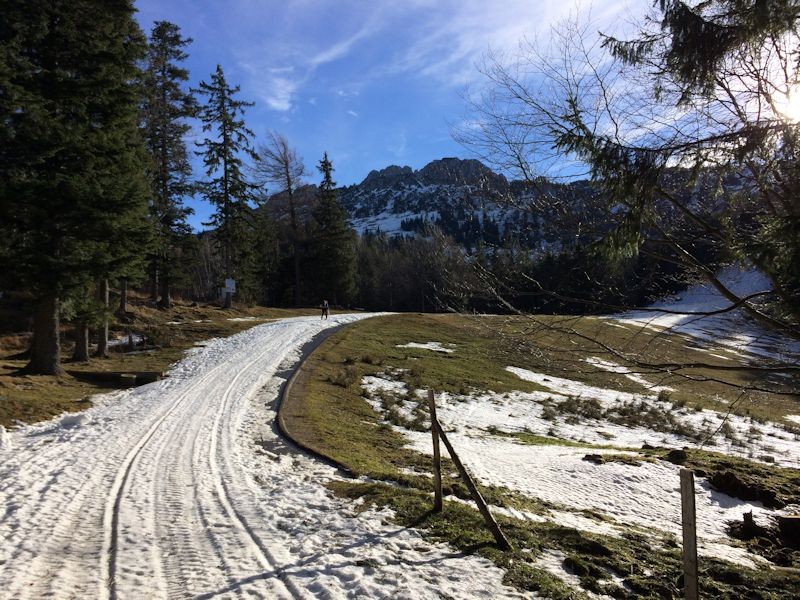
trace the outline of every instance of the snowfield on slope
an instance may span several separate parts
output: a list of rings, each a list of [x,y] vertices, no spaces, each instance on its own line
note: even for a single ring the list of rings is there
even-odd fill
[[[303,346],[325,329],[371,315],[336,315],[328,321],[305,317],[264,324],[229,338],[212,340],[173,366],[168,379],[143,387],[100,396],[91,410],[38,425],[1,433],[0,458],[0,598],[93,598],[140,597],[201,598],[243,596],[257,598],[369,597],[406,598],[450,597],[469,598],[521,597],[502,583],[503,572],[482,558],[457,554],[446,546],[425,542],[417,532],[389,524],[389,512],[369,510],[356,514],[348,504],[333,497],[323,484],[338,477],[336,471],[290,448],[273,430],[276,401],[288,369],[299,360]]]
[[[625,324],[637,325],[691,335],[701,348],[722,348],[735,355],[750,355],[793,363],[800,354],[800,342],[764,329],[739,309],[712,315],[691,314],[724,310],[732,307],[732,302],[725,298],[709,283],[700,283],[642,310],[633,311],[606,318]],[[717,273],[718,279],[732,292],[742,298],[772,290],[772,283],[759,270],[732,265],[724,268]]]

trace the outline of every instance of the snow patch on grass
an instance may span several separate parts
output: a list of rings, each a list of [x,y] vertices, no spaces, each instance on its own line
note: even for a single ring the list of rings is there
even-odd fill
[[[513,489],[530,497],[578,511],[589,509],[608,516],[619,524],[625,524],[679,536],[681,531],[681,510],[679,487],[679,467],[668,463],[645,462],[638,466],[613,462],[596,465],[582,459],[587,449],[556,446],[532,446],[519,444],[510,439],[479,437],[454,432],[447,435],[470,470],[481,482]],[[745,551],[727,545],[726,525],[728,521],[740,521],[743,513],[753,511],[756,520],[763,523],[778,512],[766,509],[759,503],[744,502],[712,490],[705,481],[698,481],[696,502],[700,552],[752,566],[757,559]],[[563,510],[553,515],[565,525],[581,529],[593,528],[598,533],[610,534],[602,522],[595,522]],[[430,434],[405,431],[413,449],[428,454],[432,454]],[[598,454],[620,453],[616,450],[591,450]]]
[[[414,348],[432,350],[430,351],[445,353],[452,353],[456,351],[451,344],[448,344],[449,347],[443,346],[441,342],[430,341],[425,343],[411,342],[395,346],[399,348]]]
[[[13,447],[10,434],[3,425],[0,425],[0,450],[11,451]]]
[[[646,444],[679,447],[698,444],[698,439],[667,430],[653,431],[666,419],[682,432],[702,432],[714,440],[714,450],[752,458],[770,454],[776,462],[795,467],[800,465],[800,445],[792,434],[779,427],[713,411],[688,409],[648,394],[633,394],[593,386],[516,367],[507,368],[525,381],[533,381],[550,391],[458,394],[443,392],[437,394],[437,410],[441,424],[469,469],[482,483],[504,487],[562,508],[539,514],[513,509],[493,507],[492,512],[535,522],[550,521],[578,530],[618,537],[625,528],[634,527],[637,531],[679,537],[681,530],[678,466],[660,461],[642,461],[640,465],[613,460],[597,465],[583,459],[587,453],[637,456],[625,450]],[[706,480],[698,480],[696,497],[700,555],[713,556],[755,569],[764,562],[727,538],[727,522],[741,520],[743,513],[751,511],[761,524],[778,514],[756,502],[744,502],[711,489]],[[412,450],[432,454],[430,432],[409,428],[407,422],[391,419],[387,410],[400,411],[410,420],[424,401],[425,390],[418,390],[415,398],[409,398],[407,387],[387,373],[380,377],[363,378],[371,406],[408,439]],[[579,512],[587,510],[606,516],[608,520],[591,519]],[[608,368],[624,374],[620,365],[605,364]],[[643,422],[639,410],[650,415]],[[574,447],[576,442],[588,445]]]
[[[795,468],[800,467],[800,444],[796,435],[775,424],[756,422],[749,418],[705,409],[697,410],[672,404],[647,394],[634,394],[590,386],[580,382],[539,373],[516,367],[506,367],[525,381],[531,381],[556,392],[549,396],[552,405],[546,414],[543,408],[512,408],[508,414],[527,413],[524,423],[517,421],[515,430],[526,429],[537,434],[554,434],[562,438],[596,444],[612,444],[616,446],[638,447],[642,444],[676,446],[699,446],[733,455]],[[571,407],[572,413],[559,412],[559,403],[569,398],[577,399]],[[590,410],[592,401],[598,402],[602,410]],[[510,430],[507,426],[496,425],[504,430]],[[585,410],[580,403],[587,403]]]
[[[555,576],[571,588],[582,592],[592,599],[603,600],[613,600],[610,596],[604,595],[600,595],[584,590],[581,585],[580,578],[566,569],[564,563],[566,556],[562,551],[548,549],[543,551],[542,555],[535,561],[534,566],[543,570]]]
[[[616,373],[624,374],[630,380],[653,392],[658,393],[663,391],[668,392],[675,391],[672,387],[653,384],[648,381],[640,374],[633,373],[626,367],[610,361],[603,360],[597,357],[587,357],[584,361],[603,370]]]

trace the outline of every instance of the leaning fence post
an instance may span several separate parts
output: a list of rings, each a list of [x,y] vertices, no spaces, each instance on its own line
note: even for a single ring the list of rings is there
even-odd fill
[[[438,484],[439,494],[441,494],[441,487],[439,455],[439,447],[438,440],[440,439],[445,446],[462,479],[467,487],[482,516],[488,528],[493,535],[499,547],[505,550],[513,550],[513,547],[500,528],[490,511],[477,486],[461,461],[438,421],[436,414],[434,393],[430,389],[428,396],[435,456],[434,461],[434,477],[436,486],[437,468],[439,477]]]
[[[433,471],[434,493],[434,512],[441,512],[443,507],[443,501],[441,471],[441,462],[439,438],[438,421],[436,414],[435,398],[433,390],[428,390],[428,401],[430,413],[432,441],[433,445]]]
[[[684,584],[684,597],[688,600],[698,600],[698,564],[697,551],[694,473],[688,469],[680,469],[680,476],[681,506],[682,512],[683,558]]]

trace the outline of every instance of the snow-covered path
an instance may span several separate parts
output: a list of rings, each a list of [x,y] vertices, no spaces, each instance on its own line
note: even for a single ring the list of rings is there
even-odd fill
[[[312,317],[291,319],[258,326],[235,336],[210,342],[173,367],[169,379],[141,388],[107,395],[87,413],[13,432],[0,454],[0,598],[201,598],[238,596],[271,598],[350,597],[492,597],[517,595],[501,584],[502,572],[481,558],[455,556],[445,547],[425,543],[418,534],[386,523],[387,514],[368,510],[356,516],[322,486],[336,476],[335,470],[290,450],[272,430],[274,404],[286,369],[298,360],[302,346],[325,328],[370,315],[340,315],[324,322]]]

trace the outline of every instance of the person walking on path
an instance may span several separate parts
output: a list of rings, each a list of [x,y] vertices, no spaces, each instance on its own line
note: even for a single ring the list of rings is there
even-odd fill
[[[322,310],[321,319],[328,319],[329,315],[329,304],[327,300],[325,299],[322,304],[321,307]]]

